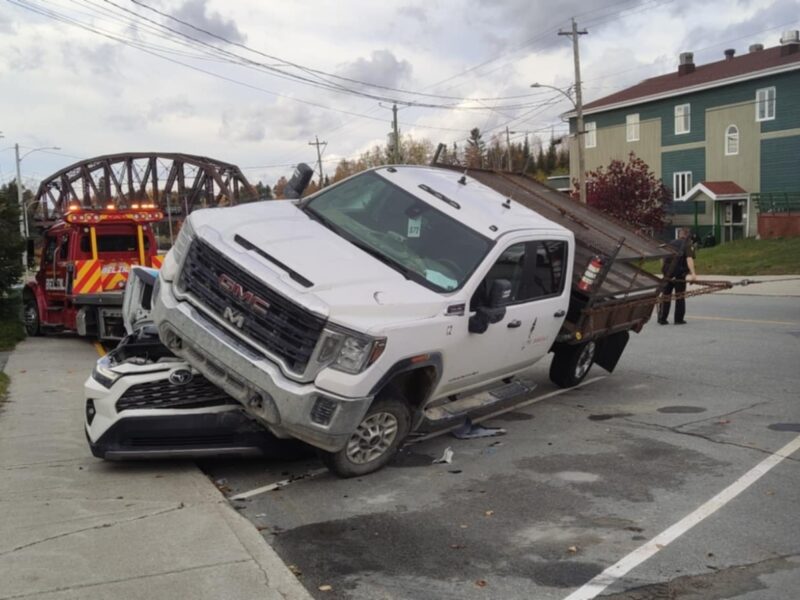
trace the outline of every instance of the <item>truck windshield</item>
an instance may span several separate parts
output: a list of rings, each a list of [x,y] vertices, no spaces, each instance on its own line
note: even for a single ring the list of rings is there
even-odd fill
[[[305,205],[304,212],[360,248],[376,257],[407,277],[437,292],[449,292],[461,287],[479,264],[492,245],[490,240],[418,198],[410,194],[373,172],[367,172],[320,193]]]

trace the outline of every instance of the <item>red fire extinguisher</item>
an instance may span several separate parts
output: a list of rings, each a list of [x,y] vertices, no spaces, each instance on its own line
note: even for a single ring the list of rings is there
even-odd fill
[[[604,264],[604,259],[596,254],[590,261],[586,269],[577,286],[582,291],[587,292],[591,290]]]

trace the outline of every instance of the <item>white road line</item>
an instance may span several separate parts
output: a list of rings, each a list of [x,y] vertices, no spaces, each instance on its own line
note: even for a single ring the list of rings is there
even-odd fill
[[[320,469],[312,470],[302,475],[286,479],[276,482],[245,492],[236,495],[229,498],[229,500],[242,500],[264,493],[288,486],[290,484],[297,481],[314,478],[328,471],[325,467]]]
[[[606,378],[608,376],[602,375],[584,381],[577,385],[570,388],[559,389],[507,407],[486,415],[471,420],[476,424],[489,420],[505,413],[513,411],[571,391],[588,385]],[[410,445],[438,437],[462,426],[462,422],[458,424],[408,441],[406,445]]]
[[[800,435],[779,450],[768,457],[700,507],[644,544],[598,575],[565,598],[565,600],[590,600],[596,597],[608,587],[682,535],[724,506],[786,458],[790,456],[800,448]]]

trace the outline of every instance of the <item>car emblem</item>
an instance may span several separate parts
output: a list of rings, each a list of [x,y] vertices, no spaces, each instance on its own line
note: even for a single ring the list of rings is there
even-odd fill
[[[253,291],[245,289],[244,286],[223,272],[218,277],[217,283],[221,290],[238,302],[245,305],[257,315],[262,316],[266,315],[270,304],[267,300],[256,294]],[[226,319],[231,320],[227,315],[229,310],[226,308]]]
[[[169,374],[169,382],[173,385],[185,385],[191,382],[193,378],[193,374],[190,369],[181,368],[173,371]]]
[[[235,311],[231,306],[226,306],[223,312],[223,318],[240,329],[244,326],[244,316],[241,312]]]

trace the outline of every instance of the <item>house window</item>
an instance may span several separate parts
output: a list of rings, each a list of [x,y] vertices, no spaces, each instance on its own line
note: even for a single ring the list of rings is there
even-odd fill
[[[626,116],[626,140],[629,142],[639,141],[640,137],[640,124],[639,113],[631,114]]]
[[[679,199],[686,195],[692,186],[692,171],[685,171],[683,172],[675,172],[673,175],[673,189],[674,199]]]
[[[690,132],[690,104],[686,104],[676,105],[674,109],[675,125],[675,135],[685,134]]]
[[[725,135],[725,156],[738,155],[739,151],[739,129],[734,125],[729,125],[726,130]]]
[[[584,124],[585,136],[585,148],[592,148],[596,147],[596,122],[588,122]]]
[[[756,120],[761,121],[774,120],[776,111],[776,87],[771,87],[758,89],[756,93]]]

